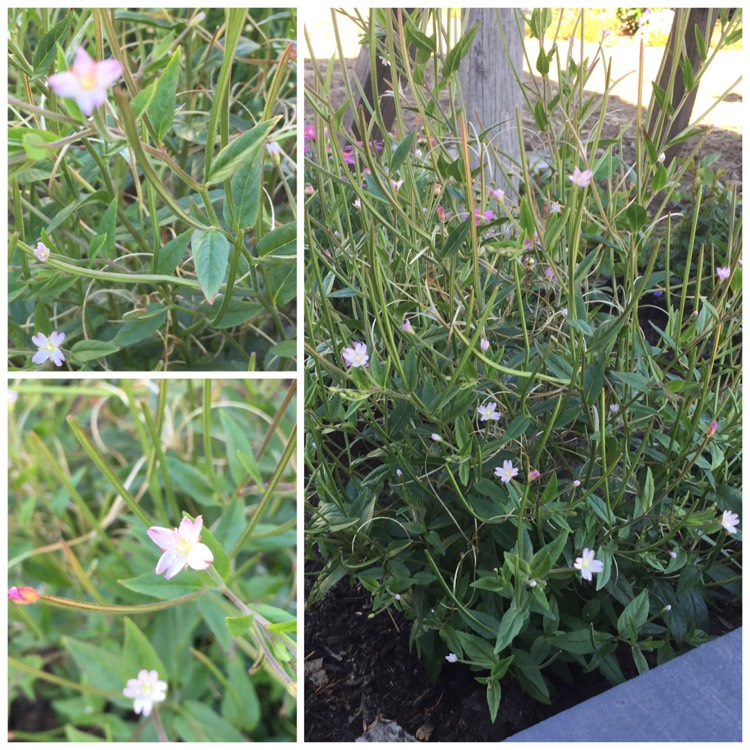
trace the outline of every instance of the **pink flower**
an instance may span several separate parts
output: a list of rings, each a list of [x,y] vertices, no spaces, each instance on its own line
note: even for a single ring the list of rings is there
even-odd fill
[[[731,271],[730,267],[716,267],[716,271],[719,281],[725,281],[730,277]]]
[[[581,485],[581,481],[579,480],[574,480],[572,483],[573,488],[576,488],[580,486]]]
[[[562,207],[560,203],[555,201],[549,204],[549,213],[552,214],[556,214],[561,213],[562,209]]]
[[[65,334],[61,332],[52,332],[49,337],[42,333],[38,333],[32,336],[32,341],[38,350],[32,358],[32,362],[36,364],[42,364],[49,359],[58,367],[66,360],[60,348],[65,338]]]
[[[505,198],[505,194],[503,190],[498,188],[499,189],[491,189],[487,192],[492,198],[500,202],[503,202]]]
[[[13,586],[8,591],[8,599],[24,604],[28,604],[36,602],[40,597],[39,593],[32,587],[19,587]]]
[[[445,215],[445,210],[442,206],[438,206],[436,210],[436,211],[438,218],[441,222],[445,222],[446,214]]]
[[[126,686],[123,690],[123,695],[134,700],[134,712],[147,717],[151,714],[154,703],[165,701],[168,687],[166,682],[158,679],[158,672],[154,670],[149,671],[144,669],[139,671],[137,678],[129,679]]]
[[[737,525],[739,522],[739,517],[734,513],[728,510],[723,512],[721,520],[721,524],[728,534],[735,534],[737,531]]]
[[[490,345],[490,343],[487,338],[483,337],[480,340],[480,349],[484,352],[485,352],[489,349]]]
[[[407,317],[401,327],[401,330],[408,333],[413,333],[413,328],[411,324],[409,319]]]
[[[310,141],[316,139],[316,130],[314,126],[304,126],[304,141]]]
[[[536,479],[539,478],[540,474],[539,470],[534,469],[529,473],[528,477],[528,481],[532,481]]]
[[[551,267],[547,267],[544,272],[547,279],[551,279],[554,277],[554,273]]]
[[[341,355],[347,367],[363,367],[367,365],[369,360],[367,345],[360,342],[352,342],[352,346],[344,348],[341,353]]]
[[[46,262],[50,255],[50,251],[43,242],[39,241],[37,245],[33,250],[35,257],[41,262]]]
[[[435,442],[439,442],[442,440],[441,439],[440,435],[436,433],[432,433],[431,435],[431,439]]]
[[[592,170],[585,170],[582,173],[576,165],[572,175],[569,175],[569,179],[573,185],[582,188],[589,187],[593,174]]]
[[[394,194],[398,195],[398,193],[404,181],[403,179],[399,180],[395,180],[391,179],[390,181]]]
[[[122,67],[119,61],[112,58],[98,62],[92,59],[83,47],[79,47],[76,52],[75,60],[70,70],[52,75],[48,80],[48,84],[57,95],[66,98],[73,98],[85,116],[90,116],[95,108],[105,103],[107,96],[107,89],[119,79],[122,73]]]
[[[478,225],[484,221],[490,221],[495,220],[496,216],[492,210],[486,210],[483,214],[479,208],[474,209],[475,223]]]
[[[592,574],[597,574],[603,571],[604,565],[602,561],[595,559],[595,551],[584,547],[581,557],[576,558],[573,567],[581,571],[582,578],[588,581],[592,581]]]
[[[496,467],[494,471],[495,475],[500,477],[502,483],[509,483],[518,473],[518,468],[514,467],[511,460],[505,460],[502,467]]]
[[[197,570],[206,570],[214,560],[213,554],[209,548],[200,542],[200,536],[203,524],[202,516],[197,516],[194,522],[187,518],[182,519],[179,529],[169,529],[161,527],[152,527],[147,530],[148,536],[163,552],[155,570],[156,574],[165,573],[165,578],[169,580],[182,570],[188,567]]]
[[[717,422],[714,420],[710,425],[707,431],[707,437],[711,437],[712,436],[716,433],[718,426]]]
[[[314,187],[310,184],[305,185],[305,194],[308,195],[313,195],[315,191]]]

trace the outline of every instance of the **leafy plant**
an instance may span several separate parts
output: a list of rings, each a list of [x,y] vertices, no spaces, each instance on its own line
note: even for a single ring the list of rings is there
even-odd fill
[[[9,10],[9,204],[11,208],[9,294],[10,367],[29,366],[33,334],[64,334],[62,367],[106,370],[204,369],[284,369],[293,365],[295,346],[295,82],[294,63],[295,15],[293,10],[166,9],[158,11],[23,8]]]
[[[604,98],[586,93],[584,82],[599,65],[609,71],[601,45],[593,58],[573,57],[556,44],[553,13],[547,9],[516,16],[519,34],[529,25],[524,59],[537,60],[538,77],[528,84],[512,69],[537,129],[532,140],[519,136],[519,157],[499,152],[492,142],[492,122],[474,134],[466,127],[456,73],[471,41],[452,37],[436,12],[373,12],[358,21],[373,64],[380,55],[388,62],[395,109],[393,134],[378,105],[355,114],[358,135],[341,129],[345,111],[328,89],[332,74],[315,61],[307,101],[315,116],[306,129],[307,356],[306,369],[307,555],[325,561],[307,604],[320,599],[341,578],[355,577],[372,595],[374,613],[399,608],[411,624],[411,640],[433,675],[462,661],[486,684],[489,710],[495,718],[502,698],[502,680],[514,679],[538,701],[551,702],[555,679],[571,681],[571,667],[601,671],[613,684],[624,680],[625,662],[640,673],[709,638],[709,614],[740,595],[741,431],[741,219],[736,191],[725,191],[726,219],[698,235],[704,193],[696,191],[681,213],[674,212],[699,149],[712,132],[698,118],[670,141],[667,135],[678,107],[655,96],[652,119],[636,113],[634,158],[622,138],[602,139],[609,94],[617,89],[608,77]],[[719,47],[736,32],[740,18],[724,19]],[[687,140],[686,155],[666,164],[664,151]],[[539,143],[544,157],[526,152],[528,140]],[[357,91],[342,65],[345,91]],[[559,88],[549,82],[549,68],[558,70]],[[389,134],[375,143],[371,130]]]
[[[10,726],[15,740],[54,741],[204,741],[293,740],[295,736],[296,625],[295,612],[296,481],[293,460],[296,442],[294,385],[286,389],[279,381],[78,381],[64,385],[41,380],[14,384],[10,408],[9,573],[9,671]],[[22,720],[27,703],[44,708],[45,723],[30,725]]]

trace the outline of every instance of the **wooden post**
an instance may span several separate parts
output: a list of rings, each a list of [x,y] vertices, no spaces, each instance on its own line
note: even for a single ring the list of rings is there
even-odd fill
[[[685,95],[685,87],[679,65],[684,53],[691,65],[693,72],[696,72],[701,62],[700,52],[695,39],[694,26],[698,26],[708,45],[718,14],[718,8],[692,8],[688,9],[676,9],[665,52],[665,57],[657,84],[662,89],[667,90],[674,66],[678,66],[674,80],[673,95],[671,99],[672,106],[676,107],[682,100]],[[698,90],[697,85],[689,92],[685,103],[670,124],[664,143],[682,132],[689,124]],[[653,106],[648,125],[649,137],[653,140],[656,134],[654,132],[659,114],[659,106]],[[667,150],[665,164],[668,165],[681,149],[684,144],[679,144]],[[684,37],[678,33],[680,13],[689,13]]]
[[[395,120],[395,102],[393,98],[381,96],[391,87],[386,82],[391,80],[391,67],[384,64],[377,56],[375,75],[371,69],[369,45],[363,45],[357,58],[354,74],[356,79],[360,81],[365,99],[372,108],[379,106],[383,122],[386,128],[390,130]],[[353,91],[355,100],[352,107],[348,108],[342,120],[342,133],[354,132],[356,138],[361,139],[357,123],[359,109],[363,101],[358,91]],[[394,28],[397,28],[396,17],[397,13],[408,14],[414,13],[415,9],[392,9]],[[376,121],[371,132],[371,137],[376,140],[382,140],[383,136]],[[414,60],[415,50],[412,44],[409,48],[410,59]],[[364,107],[366,121],[371,121],[368,106]],[[381,98],[378,104],[374,100],[375,90]]]
[[[466,32],[477,24],[481,25],[470,51],[461,64],[459,76],[467,121],[479,132],[492,127],[487,139],[497,151],[507,154],[511,159],[518,159],[520,155],[515,113],[516,108],[521,106],[522,95],[510,68],[510,60],[517,70],[522,71],[522,41],[518,33],[512,8],[473,8],[462,10],[466,18]],[[515,189],[515,185],[507,184],[502,174],[491,162],[485,166],[485,179],[489,180],[491,175],[495,186],[506,191]],[[498,20],[502,27],[507,42],[510,59],[506,54],[500,34]],[[477,159],[472,167],[479,166]]]

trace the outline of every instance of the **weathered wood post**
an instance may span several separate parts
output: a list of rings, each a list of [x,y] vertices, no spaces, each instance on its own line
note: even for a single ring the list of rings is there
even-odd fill
[[[467,121],[478,132],[492,127],[487,139],[497,151],[517,160],[520,154],[515,112],[522,102],[521,92],[511,71],[510,60],[517,70],[522,71],[522,41],[518,32],[512,8],[472,8],[463,10],[466,32],[477,24],[481,25],[470,51],[461,64],[459,77]],[[485,165],[485,179],[489,181],[490,176],[496,187],[506,190],[515,190],[515,185],[507,183],[502,173],[491,161]],[[508,47],[509,57],[502,43],[499,24],[501,24]],[[510,159],[502,159],[506,165],[510,163]],[[478,166],[478,159],[472,166]]]

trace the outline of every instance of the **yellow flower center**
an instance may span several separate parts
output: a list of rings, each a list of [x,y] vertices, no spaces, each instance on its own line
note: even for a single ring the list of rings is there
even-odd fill
[[[97,85],[96,76],[94,70],[83,74],[79,76],[79,81],[81,86],[83,90],[88,91],[95,89]]]

